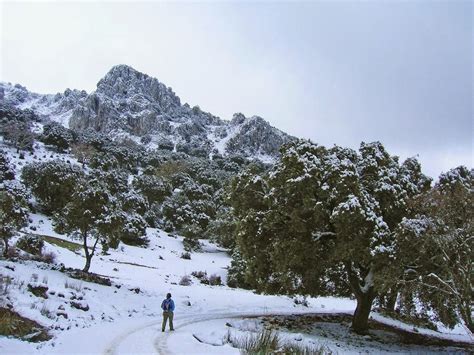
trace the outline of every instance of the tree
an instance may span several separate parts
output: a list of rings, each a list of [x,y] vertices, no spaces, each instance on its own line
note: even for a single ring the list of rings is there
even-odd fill
[[[163,179],[154,175],[142,175],[134,179],[133,183],[133,187],[147,198],[149,204],[158,203],[162,203],[165,199],[167,197],[171,195],[171,188],[170,184]]]
[[[55,146],[59,152],[63,152],[69,148],[74,139],[72,131],[67,128],[56,122],[52,122],[45,125],[43,129],[43,133],[41,134],[40,139],[44,144]]]
[[[2,128],[2,133],[4,137],[5,141],[9,142],[11,145],[17,149],[17,154],[21,150],[26,150],[33,151],[34,135],[31,131],[29,122],[16,121],[12,120],[4,124]]]
[[[4,245],[3,253],[4,257],[8,256],[9,249],[8,240],[17,233],[17,231],[27,224],[28,213],[26,199],[24,186],[22,186],[15,182],[7,182],[9,183],[4,183],[0,189],[0,237],[3,241]]]
[[[239,250],[257,281],[259,288],[269,292],[298,293],[317,295],[335,292],[346,294],[348,288],[358,301],[351,326],[356,332],[363,333],[368,330],[368,319],[373,301],[378,293],[386,291],[396,281],[387,279],[384,271],[388,264],[395,262],[393,230],[404,216],[409,198],[420,193],[429,186],[430,180],[417,171],[419,164],[407,164],[400,166],[397,157],[391,157],[379,142],[366,144],[362,142],[359,152],[336,146],[330,149],[305,141],[296,141],[288,144],[282,148],[280,160],[267,176],[242,175],[234,184],[232,203],[239,222],[237,232]],[[342,288],[341,279],[345,284]]]
[[[117,203],[116,199],[110,194],[105,185],[98,180],[93,178],[83,177],[77,181],[69,201],[61,212],[55,216],[56,223],[60,225],[62,230],[66,233],[81,240],[86,259],[86,263],[83,269],[84,272],[89,272],[91,261],[96,251],[96,248],[100,240],[105,245],[113,241],[116,236],[117,229],[120,228],[118,223]],[[90,249],[88,243],[89,239],[92,239],[92,246]]]
[[[433,188],[417,198],[413,203],[416,216],[403,220],[398,229],[397,247],[401,262],[396,272],[403,275],[402,282],[405,292],[411,299],[423,305],[423,313],[434,315],[436,319],[451,327],[457,324],[462,319],[469,330],[474,333],[474,326],[472,318],[472,309],[474,281],[474,208],[473,193],[474,171],[461,166],[441,175],[438,182]],[[405,312],[415,312],[408,307],[404,307]]]
[[[44,163],[33,163],[24,167],[22,171],[22,180],[30,189],[41,205],[46,213],[54,213],[60,211],[68,202],[70,197],[75,190],[78,179],[82,177],[83,173],[80,167],[56,160]]]
[[[31,131],[31,122],[40,120],[31,110],[21,110],[4,103],[0,103],[0,135],[3,135],[5,141],[13,146],[17,149],[17,153],[21,150],[33,150],[34,135]]]

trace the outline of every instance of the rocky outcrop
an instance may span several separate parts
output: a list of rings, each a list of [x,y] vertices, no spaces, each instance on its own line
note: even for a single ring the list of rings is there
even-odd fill
[[[231,125],[240,126],[236,134],[230,138],[225,149],[229,153],[240,154],[245,156],[262,155],[267,155],[275,157],[279,154],[279,150],[280,146],[294,138],[273,127],[261,117],[255,116],[247,119],[241,114],[236,114],[230,123]]]

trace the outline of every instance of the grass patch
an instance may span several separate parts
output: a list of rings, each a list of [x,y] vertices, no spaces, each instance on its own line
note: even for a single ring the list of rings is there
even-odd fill
[[[7,308],[0,308],[0,335],[11,336],[32,342],[38,342],[50,340],[52,337],[43,326],[32,320],[21,316],[17,313]]]
[[[72,242],[58,238],[49,236],[39,236],[47,242],[56,246],[67,249],[73,252],[77,252],[81,250],[82,250],[83,246],[80,244]]]
[[[238,337],[234,337],[229,333],[226,340],[235,347],[241,349],[244,354],[266,355],[267,354],[284,354],[307,355],[313,355],[332,354],[326,348],[306,345],[290,342],[283,342],[277,332],[263,328],[259,333],[250,333],[244,336]]]

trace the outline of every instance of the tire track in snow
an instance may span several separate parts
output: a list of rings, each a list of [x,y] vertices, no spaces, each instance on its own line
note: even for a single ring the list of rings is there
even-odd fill
[[[105,355],[112,355],[119,354],[119,348],[127,344],[135,336],[140,335],[141,332],[152,332],[157,335],[155,336],[152,344],[142,344],[146,346],[148,345],[148,349],[143,351],[145,353],[150,353],[152,348],[158,354],[164,355],[172,353],[167,346],[167,342],[170,332],[162,333],[160,327],[161,327],[162,319],[156,321],[150,322],[131,329],[115,337],[112,341],[105,349],[103,353]],[[234,318],[253,317],[268,316],[271,314],[265,313],[225,312],[227,313],[195,314],[190,314],[180,318],[175,318],[175,321],[179,321],[179,325],[174,329],[178,330],[183,327],[193,324],[217,319]],[[148,329],[156,326],[157,330]],[[146,340],[141,336],[141,341]],[[291,312],[283,314],[295,314]],[[139,351],[134,352],[139,354]]]

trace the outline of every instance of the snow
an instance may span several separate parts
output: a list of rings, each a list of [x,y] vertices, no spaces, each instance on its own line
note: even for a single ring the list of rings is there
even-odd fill
[[[73,279],[58,271],[41,268],[42,264],[30,261],[19,263],[0,260],[0,274],[13,278],[8,291],[9,301],[20,314],[52,328],[53,339],[44,343],[29,343],[10,338],[0,337],[0,353],[5,354],[26,353],[49,354],[80,353],[165,353],[238,354],[238,350],[223,342],[228,330],[225,324],[229,322],[241,322],[239,328],[252,328],[252,320],[241,320],[245,316],[260,316],[274,314],[293,314],[314,312],[325,313],[352,313],[356,303],[349,299],[329,297],[308,298],[309,307],[295,304],[291,298],[283,296],[259,295],[251,291],[218,286],[203,285],[192,276],[192,286],[179,286],[180,278],[194,271],[205,271],[208,275],[217,274],[226,282],[227,267],[230,263],[230,258],[224,250],[202,239],[202,252],[191,253],[191,260],[180,259],[183,248],[182,237],[169,235],[161,230],[148,228],[146,233],[151,242],[147,249],[120,244],[116,250],[109,250],[109,255],[98,254],[92,259],[91,272],[109,277],[114,284],[108,287]],[[56,254],[56,260],[67,267],[82,268],[84,264],[83,250],[74,252],[46,242],[46,250]],[[167,292],[171,292],[176,304],[175,321],[176,331],[161,333],[161,302]],[[71,241],[68,237],[54,232],[51,221],[45,216],[33,213],[28,231],[40,234]],[[26,289],[26,284],[35,282],[47,286],[52,293],[46,300],[32,296]],[[82,298],[81,303],[90,307],[88,312],[70,307],[70,297]],[[459,333],[441,335],[456,339],[466,340],[466,334],[458,328]],[[61,305],[69,317],[56,316],[56,312]],[[42,310],[53,315],[52,320],[42,314]],[[316,340],[320,343],[323,339],[319,336]],[[334,347],[333,342],[328,342],[329,346]],[[387,323],[393,321],[384,319]]]

